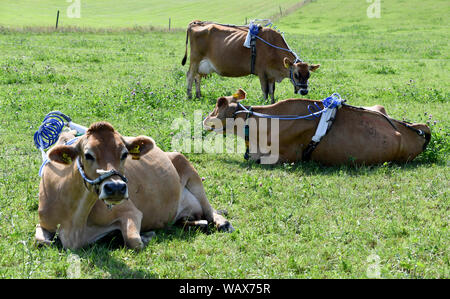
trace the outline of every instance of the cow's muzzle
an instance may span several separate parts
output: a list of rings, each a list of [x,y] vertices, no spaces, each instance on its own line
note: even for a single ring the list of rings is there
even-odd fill
[[[93,190],[99,195],[99,199],[104,201],[106,205],[110,208],[114,205],[119,204],[124,200],[128,199],[128,188],[127,184],[128,180],[124,175],[113,169],[108,171],[102,170],[96,170],[101,175],[93,180],[88,178],[85,173],[79,157],[77,159],[77,166],[80,173],[84,181],[85,186],[89,189],[88,186],[92,186]],[[113,179],[113,177],[119,177],[120,180]]]
[[[297,85],[298,88],[297,93],[303,95],[307,95],[308,93],[308,84],[304,84],[302,83]]]
[[[110,209],[114,206],[122,203],[123,201],[128,199],[128,188],[127,183],[121,180],[110,180],[103,182],[100,186],[99,195],[99,199],[103,201],[108,208]]]
[[[117,199],[121,200],[127,198],[128,193],[128,189],[127,184],[121,181],[110,181],[103,184],[101,192],[101,195],[104,195],[104,198],[99,198],[102,199]]]
[[[301,89],[303,88],[299,89],[298,93],[302,95],[307,95],[308,93],[308,89],[307,88],[303,89]]]

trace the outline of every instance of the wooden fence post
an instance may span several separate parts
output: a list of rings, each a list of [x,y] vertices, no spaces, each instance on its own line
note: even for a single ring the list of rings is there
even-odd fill
[[[60,12],[58,9],[57,13],[56,24],[56,30],[58,28],[59,16]]]
[[[171,19],[169,16],[169,32],[171,29]]]

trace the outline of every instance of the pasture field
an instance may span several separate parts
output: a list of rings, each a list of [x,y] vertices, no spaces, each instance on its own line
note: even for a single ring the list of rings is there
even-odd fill
[[[238,154],[186,154],[203,178],[208,199],[216,209],[225,209],[236,231],[230,234],[200,232],[172,227],[156,231],[156,236],[142,252],[137,253],[122,247],[118,238],[111,238],[80,250],[64,250],[59,247],[37,248],[33,245],[37,217],[40,156],[31,139],[46,114],[55,109],[70,115],[75,122],[86,125],[99,120],[109,121],[121,134],[131,136],[144,134],[153,137],[162,150],[171,151],[171,137],[177,133],[172,124],[177,117],[193,120],[194,111],[211,112],[219,96],[231,94],[241,87],[248,92],[248,105],[262,104],[259,82],[256,77],[224,78],[215,75],[203,80],[203,99],[187,100],[185,88],[186,66],[181,66],[185,45],[185,32],[164,32],[140,30],[121,32],[33,32],[0,29],[0,278],[58,278],[73,277],[71,267],[74,255],[79,261],[81,278],[367,278],[369,269],[379,269],[381,278],[450,278],[449,191],[449,91],[449,6],[446,0],[403,0],[381,1],[381,18],[368,19],[366,13],[368,3],[363,0],[316,0],[277,22],[292,47],[305,60],[322,65],[311,77],[309,98],[320,100],[337,91],[349,104],[365,106],[382,104],[393,118],[429,123],[433,135],[428,149],[415,160],[405,165],[388,164],[370,167],[325,167],[311,162],[268,166],[247,162]],[[286,80],[277,85],[277,100],[294,97],[292,85]],[[22,10],[30,16],[33,12],[31,8]],[[123,25],[121,19],[111,24]],[[238,22],[230,16],[229,22]]]
[[[171,28],[185,28],[188,23],[194,19],[211,20],[218,22],[237,23],[244,23],[245,19],[266,18],[276,15],[287,10],[302,1],[294,0],[278,0],[274,1],[266,0],[253,1],[249,0],[230,0],[226,1],[210,0],[130,0],[126,1],[112,0],[78,0],[80,4],[80,18],[73,17],[75,10],[71,10],[67,13],[68,7],[76,1],[48,0],[43,1],[27,0],[0,0],[0,25],[17,27],[28,26],[55,26],[57,10],[60,10],[60,26],[70,26],[102,28],[106,27],[113,28],[153,27],[168,28],[169,18],[171,18]]]

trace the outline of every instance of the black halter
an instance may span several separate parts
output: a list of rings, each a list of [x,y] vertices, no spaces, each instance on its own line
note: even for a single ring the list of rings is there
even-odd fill
[[[76,161],[77,165],[77,167],[84,181],[85,186],[89,189],[87,184],[93,186],[97,194],[99,194],[99,187],[102,182],[109,178],[113,176],[119,176],[126,184],[129,180],[123,175],[116,170],[114,169],[106,172],[100,175],[100,176],[93,180],[89,179],[86,175],[83,169],[83,164],[82,166],[79,156]]]

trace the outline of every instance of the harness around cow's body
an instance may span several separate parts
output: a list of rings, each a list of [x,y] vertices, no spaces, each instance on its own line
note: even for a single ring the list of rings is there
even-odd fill
[[[338,109],[342,106],[353,107],[351,108],[367,111],[372,111],[361,107],[357,107],[345,104],[345,100],[337,93],[335,93],[321,101],[324,107],[322,110],[315,102],[314,105],[316,106],[308,105],[308,109],[311,113],[303,116],[291,115],[271,115],[254,112],[251,106],[246,107],[240,103],[237,104],[236,110],[234,113],[234,118],[238,114],[245,113],[246,115],[245,119],[246,123],[244,130],[246,146],[246,151],[244,157],[247,161],[249,158],[249,127],[247,123],[247,119],[252,116],[264,118],[284,120],[295,120],[304,119],[311,120],[320,116],[319,124],[316,129],[315,133],[310,142],[305,148],[302,153],[302,161],[309,161],[313,152],[319,144],[321,140],[329,131],[334,121]],[[425,139],[423,147],[424,151],[431,139],[431,135],[419,129],[412,127],[409,122],[403,121],[396,121]],[[377,113],[382,116],[383,116],[396,131],[398,131],[398,129],[390,118],[382,113]]]
[[[311,113],[303,116],[293,115],[271,115],[255,112],[251,106],[247,107],[238,102],[234,117],[238,114],[244,113],[246,114],[245,119],[246,123],[244,127],[244,133],[246,146],[246,150],[244,157],[247,161],[249,158],[249,127],[247,123],[248,118],[252,116],[263,118],[285,120],[293,120],[306,119],[311,120],[320,116],[320,120],[315,133],[311,141],[303,151],[302,160],[306,161],[310,159],[313,151],[318,145],[323,137],[327,134],[331,127],[336,115],[337,109],[339,109],[345,101],[337,92],[322,101],[324,108],[314,112],[313,109],[321,109],[316,103],[315,106],[308,105],[308,109]]]
[[[255,24],[252,20],[248,27],[248,31],[246,39],[243,46],[251,49],[251,74],[255,74],[256,49],[256,39],[258,39],[269,46],[279,50],[286,51],[292,54],[295,58],[294,64],[302,61],[295,52],[291,50],[282,33],[278,32],[282,35],[283,40],[287,46],[287,48],[279,47],[272,44],[262,38],[258,36],[261,25]],[[291,69],[290,78],[295,87],[297,84],[293,78],[292,70]],[[271,24],[269,19],[269,23],[266,24],[265,27],[273,25]]]

